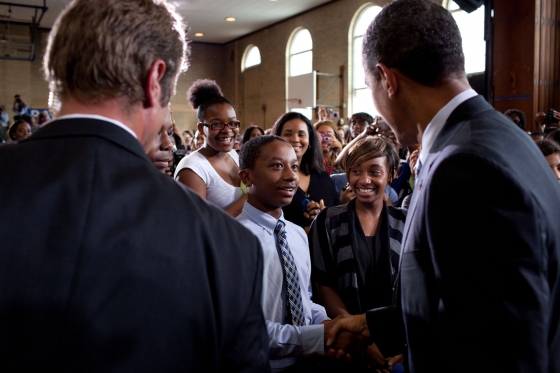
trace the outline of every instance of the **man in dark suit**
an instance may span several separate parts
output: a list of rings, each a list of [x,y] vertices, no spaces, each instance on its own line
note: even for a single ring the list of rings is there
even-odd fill
[[[378,110],[394,131],[400,144],[406,147],[420,141],[422,148],[419,159],[420,171],[416,181],[403,238],[403,253],[400,266],[400,304],[397,310],[378,309],[359,316],[342,320],[337,327],[369,335],[374,339],[390,339],[399,332],[398,321],[404,322],[408,372],[560,372],[560,190],[545,161],[530,137],[493,108],[470,88],[464,70],[464,59],[459,31],[450,13],[430,0],[397,0],[387,5],[370,25],[364,39],[363,60],[367,82]]]
[[[44,62],[45,74],[61,104],[57,118],[25,141],[0,147],[0,194],[4,197],[0,209],[0,362],[3,371],[110,372],[174,371],[197,372],[268,372],[268,340],[260,302],[262,287],[262,252],[257,239],[240,224],[161,173],[152,164],[145,153],[150,149],[167,113],[169,100],[174,91],[178,75],[185,66],[185,26],[172,6],[164,1],[142,0],[74,0],[59,17],[50,35]]]

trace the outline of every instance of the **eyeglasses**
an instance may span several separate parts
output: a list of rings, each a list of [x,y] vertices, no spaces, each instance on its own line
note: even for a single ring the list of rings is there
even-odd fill
[[[239,128],[240,126],[240,122],[238,121],[233,121],[229,123],[224,123],[218,122],[209,124],[204,122],[198,123],[210,128],[212,130],[221,130],[225,128],[226,126],[231,129]]]

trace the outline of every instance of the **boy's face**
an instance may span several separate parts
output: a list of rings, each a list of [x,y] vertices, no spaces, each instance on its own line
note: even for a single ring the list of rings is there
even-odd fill
[[[277,218],[281,216],[281,208],[290,203],[298,187],[298,163],[296,155],[291,145],[281,141],[274,141],[262,147],[260,158],[256,161],[254,169],[245,169],[240,171],[240,176],[248,190],[248,202],[254,207]]]

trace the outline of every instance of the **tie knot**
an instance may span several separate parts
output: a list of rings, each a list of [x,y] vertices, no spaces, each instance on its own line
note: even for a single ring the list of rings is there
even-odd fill
[[[284,229],[285,224],[282,220],[278,220],[275,229],[275,233],[277,234],[283,231]]]

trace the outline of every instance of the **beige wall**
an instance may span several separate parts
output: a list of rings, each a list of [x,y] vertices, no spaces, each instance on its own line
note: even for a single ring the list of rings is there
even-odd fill
[[[270,128],[278,117],[286,111],[286,52],[289,39],[297,28],[308,28],[313,41],[313,70],[324,73],[339,74],[342,65],[344,69],[344,89],[343,96],[347,105],[348,92],[349,30],[357,11],[367,4],[385,5],[386,0],[338,0],[224,45],[190,42],[191,56],[189,70],[181,75],[177,87],[177,95],[172,98],[172,107],[175,120],[181,129],[196,129],[196,112],[190,108],[186,98],[186,92],[193,81],[199,78],[207,78],[216,80],[223,90],[225,95],[237,106],[238,116],[242,122],[242,130],[252,122],[265,128]],[[48,30],[41,30],[37,42],[37,59],[33,62],[0,60],[0,102],[11,108],[14,93],[20,93],[31,107],[46,107],[48,97],[48,88],[42,77],[41,64],[44,42],[48,34]],[[250,44],[257,45],[261,54],[261,65],[246,70],[241,73],[241,60],[246,49]],[[340,100],[339,84],[337,82],[322,102],[328,105],[338,105]],[[318,94],[322,95],[331,82],[331,78],[319,77]],[[265,104],[267,111],[262,111]]]
[[[181,75],[177,84],[176,95],[171,99],[171,104],[174,119],[181,130],[189,129],[195,133],[197,120],[196,117],[196,111],[191,108],[186,95],[189,88],[196,79],[206,78],[216,80],[217,83],[222,86],[223,82],[227,81],[226,73],[224,66],[226,59],[223,52],[224,46],[215,44],[191,43],[189,45],[190,50],[189,67],[187,71]],[[230,92],[224,92],[228,98]]]
[[[7,113],[12,114],[11,106],[12,107],[14,95],[19,94],[28,105],[29,107],[48,108],[48,86],[43,77],[41,66],[48,30],[41,29],[36,32],[35,37],[35,54],[36,56],[34,61],[25,61],[0,59],[0,105],[5,105]],[[21,25],[10,24],[10,37],[15,41],[29,42],[31,38],[28,26]],[[6,37],[5,28],[5,22],[1,29],[0,36]]]
[[[350,26],[358,10],[366,4],[384,5],[387,1],[381,0],[366,1],[362,0],[344,0],[330,3],[232,42],[225,45],[225,55],[235,57],[234,63],[228,62],[225,67],[229,81],[223,86],[228,94],[232,92],[233,96],[228,96],[238,107],[238,115],[244,128],[252,122],[264,128],[270,128],[278,117],[286,111],[286,56],[289,39],[296,29],[305,28],[309,30],[313,43],[313,69],[322,73],[339,74],[341,65],[344,67],[344,89],[343,96],[347,105],[348,88],[349,38]],[[257,45],[261,54],[261,65],[253,67],[241,72],[241,58],[249,45]],[[340,100],[339,84],[337,82],[321,102],[327,105],[338,105]],[[318,95],[322,96],[333,79],[320,76],[317,87]],[[262,110],[266,104],[266,113]]]

